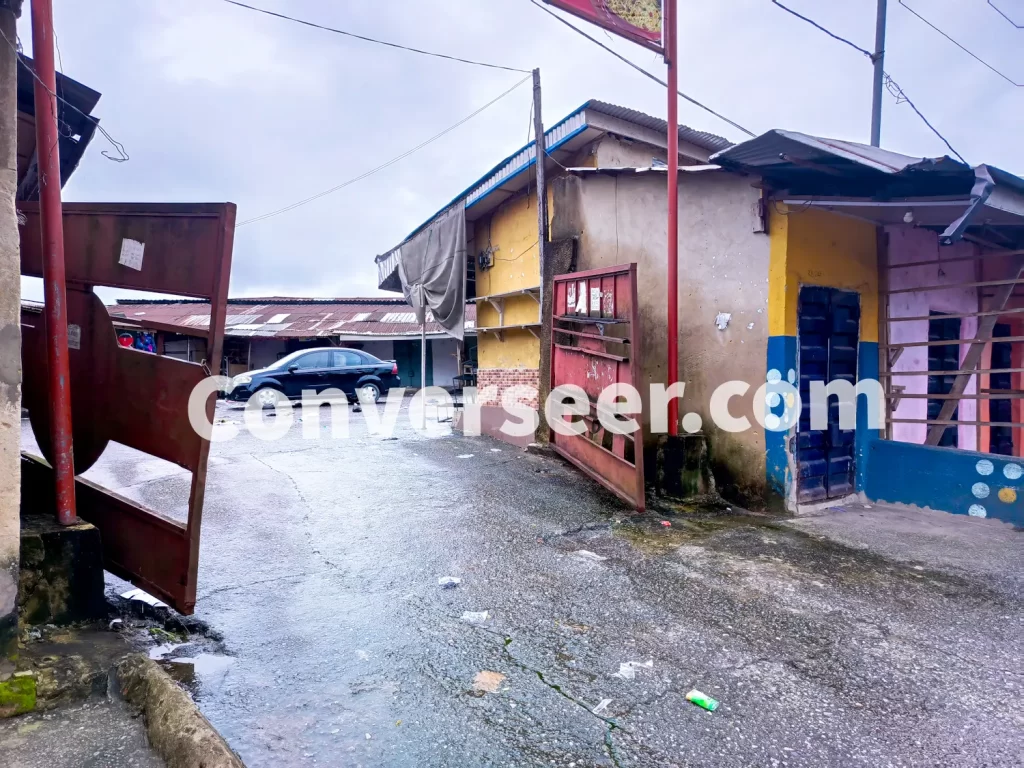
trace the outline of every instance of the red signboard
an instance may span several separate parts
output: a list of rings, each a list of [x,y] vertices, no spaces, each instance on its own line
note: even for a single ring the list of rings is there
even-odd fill
[[[656,51],[662,52],[662,0],[544,0],[549,4],[568,12],[618,35]]]

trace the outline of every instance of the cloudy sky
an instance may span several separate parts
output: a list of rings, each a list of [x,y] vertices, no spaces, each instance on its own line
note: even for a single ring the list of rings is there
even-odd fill
[[[385,162],[454,124],[514,85],[524,75],[431,58],[354,40],[238,8],[218,0],[54,0],[55,23],[64,72],[104,94],[95,112],[106,129],[127,148],[131,160],[117,165],[99,154],[106,144],[98,134],[64,193],[74,201],[235,201],[241,222],[328,189]],[[531,93],[527,83],[439,141],[362,181],[284,214],[238,228],[233,256],[232,295],[377,296],[373,255],[386,251],[501,159],[527,142]],[[756,133],[778,127],[868,142],[872,67],[867,59],[764,0],[680,0],[681,89]],[[665,116],[665,91],[524,0],[248,0],[251,4],[388,41],[519,68],[542,70],[545,122],[549,127],[591,97]],[[886,68],[952,145],[972,164],[985,162],[1024,175],[1024,91],[987,69],[891,0]],[[1016,29],[983,0],[904,0],[910,6],[1017,82],[1024,82],[1024,29]],[[789,0],[787,4],[864,47],[873,48],[875,0]],[[945,154],[947,150],[910,109],[885,95],[882,146],[916,156]],[[680,121],[739,141],[743,134],[682,100]],[[661,76],[665,68],[653,53],[586,27],[615,49]],[[1024,26],[1024,0],[994,0],[1010,16]],[[27,52],[31,52],[28,4],[18,29]],[[24,285],[26,297],[41,297],[38,284]]]

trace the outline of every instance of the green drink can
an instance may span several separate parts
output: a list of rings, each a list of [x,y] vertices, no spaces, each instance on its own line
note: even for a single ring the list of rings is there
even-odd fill
[[[692,703],[708,711],[714,712],[718,707],[720,702],[696,689],[692,689],[687,693],[685,698]]]

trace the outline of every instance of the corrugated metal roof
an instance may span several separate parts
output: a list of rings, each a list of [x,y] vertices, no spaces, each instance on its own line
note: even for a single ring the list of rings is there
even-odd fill
[[[667,121],[632,109],[597,100],[590,100],[581,108],[599,112],[614,117],[632,122],[638,125],[662,132],[666,132],[668,127]],[[707,132],[699,131],[682,124],[679,128],[679,138],[690,143],[712,152],[720,151],[732,146],[732,142],[720,136]]]
[[[760,136],[716,153],[711,159],[718,163],[761,169],[796,165],[793,160],[834,166],[837,162],[850,163],[882,173],[893,174],[916,168],[955,171],[970,170],[968,166],[947,156],[933,158],[909,156],[883,149],[848,141],[814,136],[792,131],[772,130]]]
[[[284,338],[359,337],[419,336],[420,327],[402,299],[336,299],[332,300],[276,299],[272,302],[262,298],[249,301],[236,299],[228,300],[232,310],[226,329],[227,336]],[[210,312],[209,302],[186,300],[159,300],[151,302],[136,300],[123,300],[107,308],[109,313],[120,320],[131,319],[144,326],[147,321],[180,328],[183,335],[187,335],[191,329],[208,327]],[[443,335],[445,330],[428,316],[427,335]],[[475,325],[476,306],[470,303],[466,308],[468,329]],[[270,322],[286,314],[288,322]],[[138,312],[145,312],[144,316],[137,316]]]

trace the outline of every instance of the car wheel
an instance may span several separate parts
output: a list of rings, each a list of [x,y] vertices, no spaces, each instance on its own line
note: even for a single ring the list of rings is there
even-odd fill
[[[286,400],[282,392],[271,387],[266,387],[257,391],[256,395],[257,401],[262,408],[274,408],[281,402]]]
[[[360,402],[371,403],[377,403],[381,396],[380,388],[376,384],[369,382],[360,387],[358,391],[358,399]]]

